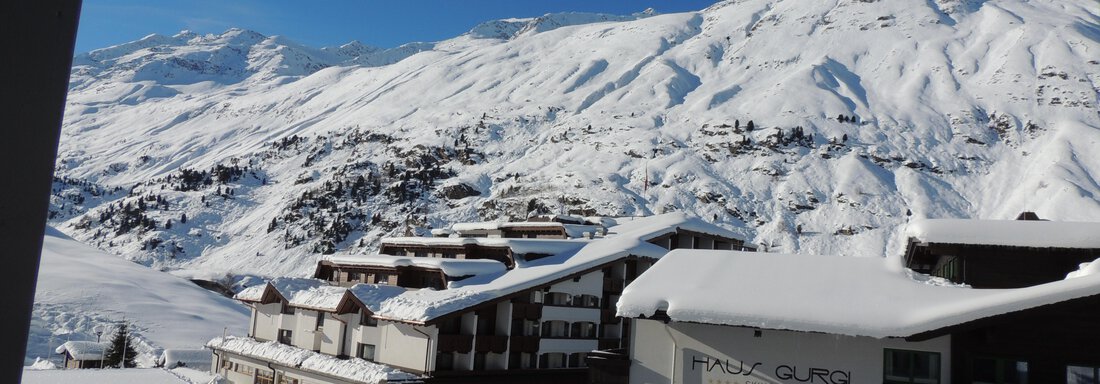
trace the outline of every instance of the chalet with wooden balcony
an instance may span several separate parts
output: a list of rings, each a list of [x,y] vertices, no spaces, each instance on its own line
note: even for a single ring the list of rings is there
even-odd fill
[[[952,282],[966,284],[976,288],[1019,288],[1061,280],[1069,273],[1078,269],[1079,265],[1100,258],[1100,223],[1088,223],[1041,221],[1033,214],[1021,214],[1022,220],[983,220],[939,219],[915,220],[907,226],[908,245],[904,258],[906,266],[914,271],[948,279]]]

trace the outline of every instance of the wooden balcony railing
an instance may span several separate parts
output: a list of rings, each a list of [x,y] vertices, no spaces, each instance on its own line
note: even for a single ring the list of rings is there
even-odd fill
[[[438,350],[441,352],[447,352],[468,353],[472,350],[474,335],[453,335],[443,334],[438,336]]]

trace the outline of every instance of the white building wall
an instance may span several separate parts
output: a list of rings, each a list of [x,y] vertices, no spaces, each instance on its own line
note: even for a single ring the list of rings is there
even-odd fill
[[[343,318],[349,318],[352,316],[343,316],[326,313],[324,323],[320,337],[321,341],[320,352],[335,356],[340,354],[341,341],[345,324],[340,320],[333,316],[339,316]]]
[[[280,323],[280,313],[281,307],[280,303],[274,303],[272,304],[254,304],[253,319],[251,334],[254,338],[267,341],[276,340]]]
[[[596,271],[583,275],[579,281],[568,280],[552,285],[549,292],[560,292],[567,293],[571,295],[578,295],[585,294],[598,296],[602,296],[603,279],[603,275],[602,271]]]
[[[316,351],[320,350],[324,334],[322,330],[316,328],[318,311],[296,308],[295,316],[283,315],[289,318],[292,318],[295,323],[291,325],[292,335],[292,345],[307,350]]]
[[[359,317],[362,316],[361,313],[350,316],[350,320],[351,327],[348,333],[347,355],[351,356],[355,356],[357,352],[358,343],[376,345],[376,359],[378,358],[379,350],[381,346],[381,333],[380,326],[386,323],[380,320],[378,326],[369,326],[359,325],[360,321]]]
[[[376,361],[408,371],[417,372],[430,371],[434,364],[434,357],[435,342],[438,338],[438,329],[433,326],[429,327],[417,326],[406,324],[380,321],[378,328],[380,339],[376,347]]]
[[[946,336],[922,342],[907,342],[902,339],[883,339],[773,330],[762,330],[761,337],[754,337],[754,330],[750,328],[672,322],[668,324],[653,320],[635,320],[632,329],[630,353],[632,360],[630,371],[630,383],[671,383],[697,384],[717,381],[762,384],[799,383],[795,378],[783,378],[792,374],[806,379],[810,369],[827,370],[827,375],[813,378],[819,383],[828,378],[824,384],[872,383],[883,381],[884,348],[936,352],[940,353],[941,383],[950,383],[950,337]],[[721,366],[698,362],[721,360]]]

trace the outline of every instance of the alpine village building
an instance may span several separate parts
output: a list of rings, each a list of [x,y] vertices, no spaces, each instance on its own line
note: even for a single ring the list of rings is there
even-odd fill
[[[1018,220],[915,220],[905,227],[908,243],[903,257],[844,257],[720,251],[675,250],[666,255],[625,290],[618,303],[618,315],[633,319],[626,356],[606,355],[599,364],[593,363],[593,377],[604,383],[799,383],[822,384],[882,383],[1099,383],[1100,371],[1100,261],[1100,223],[1042,222],[1031,213]],[[683,276],[694,276],[685,284]]]
[[[627,348],[634,321],[616,316],[616,305],[624,288],[673,248],[752,251],[736,233],[680,213],[635,218],[580,218],[568,216],[533,217],[524,222],[458,223],[447,229],[432,230],[433,237],[384,238],[378,255],[332,255],[319,262],[312,278],[277,278],[265,284],[246,288],[234,297],[252,307],[248,336],[215,338],[206,345],[213,351],[213,370],[232,383],[343,383],[422,382],[580,383],[588,380],[586,357],[591,351]]]

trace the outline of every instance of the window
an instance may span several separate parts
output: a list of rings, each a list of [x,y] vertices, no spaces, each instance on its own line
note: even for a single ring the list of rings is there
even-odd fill
[[[537,291],[533,291],[530,293],[529,302],[532,303],[543,303],[544,297],[544,293],[541,291],[539,291],[535,290]]]
[[[278,384],[299,384],[299,380],[295,378],[291,378],[287,377],[285,373],[279,375]]]
[[[454,361],[454,357],[453,353],[449,352],[437,352],[435,371],[446,371],[453,370]]]
[[[940,266],[937,270],[932,273],[935,276],[944,278],[953,281],[961,281],[962,277],[962,271],[963,267],[961,258],[952,255],[947,261]]]
[[[539,368],[544,369],[550,369],[565,368],[566,358],[564,353],[546,353],[540,355],[539,360]]]
[[[414,257],[427,257],[427,252],[423,250],[419,250],[414,252]]]
[[[254,384],[274,384],[274,377],[273,373],[265,370],[256,370],[254,378]]]
[[[366,360],[370,361],[374,361],[375,357],[375,345],[359,343],[358,344],[356,357]]]
[[[283,314],[288,314],[292,315],[295,313],[295,309],[289,305],[288,301],[282,301],[280,312]]]
[[[290,345],[292,342],[292,331],[290,330],[280,329],[278,332],[278,342],[283,344]]]
[[[359,282],[360,280],[360,273],[358,272],[348,272],[348,276],[347,281],[350,282]]]
[[[234,365],[233,370],[236,372],[244,374],[250,376],[252,376],[255,370],[251,367],[243,364],[237,363],[232,364]]]
[[[588,322],[582,321],[580,322],[576,322],[571,325],[571,334],[573,338],[596,338],[596,325],[592,322]]]
[[[1066,383],[1069,384],[1100,384],[1100,370],[1098,367],[1082,366],[1071,366],[1066,366],[1066,376],[1067,374]]]
[[[988,358],[980,357],[974,359],[972,364],[973,382],[979,384],[1026,384],[1028,381],[1028,363],[1025,361],[1019,361],[1008,359]]]
[[[568,323],[560,320],[552,320],[550,321],[545,321],[542,326],[542,337],[555,337],[559,338],[568,337]]]
[[[315,328],[317,330],[322,330],[324,325],[324,312],[320,311],[317,311],[316,321]]]
[[[365,310],[361,310],[360,315],[360,319],[359,324],[365,326],[374,327],[378,325],[377,319],[373,318],[371,314]]]
[[[442,258],[449,259],[456,259],[456,253],[451,251],[444,251],[442,254]]]
[[[377,273],[374,275],[374,279],[373,283],[376,284],[389,284],[389,274],[381,273]]]
[[[486,360],[486,353],[482,352],[478,352],[474,354],[474,363],[473,370],[477,371],[481,371],[485,370]]]
[[[587,367],[586,362],[586,357],[587,353],[582,352],[578,353],[574,353],[569,355],[568,367],[572,368],[583,368]]]
[[[394,256],[406,256],[406,251],[402,249],[394,252]]]
[[[884,383],[905,383],[938,384],[940,375],[940,353],[931,352],[885,349],[884,354]]]
[[[540,327],[538,322],[533,320],[522,320],[522,336],[538,336]]]
[[[599,307],[599,297],[592,295],[583,294],[585,295],[580,295],[572,297],[572,302],[574,306],[582,307],[597,308]]]
[[[550,305],[565,306],[569,305],[570,301],[570,295],[566,293],[556,292],[551,292],[546,294],[545,293],[544,302],[546,305]]]

